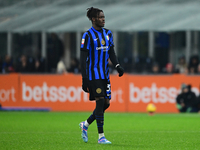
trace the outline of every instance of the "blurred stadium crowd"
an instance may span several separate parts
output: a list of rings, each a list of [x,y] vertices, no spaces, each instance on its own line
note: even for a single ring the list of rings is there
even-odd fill
[[[6,55],[2,57],[0,55],[0,67],[1,73],[5,74],[6,73],[40,73],[75,73],[77,74],[81,72],[80,68],[79,59],[75,57],[71,58],[69,67],[67,68],[64,60],[63,59],[63,47],[61,46],[60,54],[56,54],[52,52],[54,51],[51,47],[47,56],[47,61],[46,59],[41,57],[41,56],[36,57],[28,56],[24,54],[17,58],[17,59],[14,63],[12,56]],[[128,58],[124,58],[122,63],[121,61],[121,63],[124,68],[126,73],[141,74],[172,74],[177,73],[195,75],[199,74],[200,76],[200,64],[198,55],[192,55],[188,63],[186,61],[185,56],[180,56],[178,59],[178,63],[176,64],[175,65],[169,62],[163,67],[161,67],[159,63],[150,58],[140,57],[136,57],[135,61],[133,63],[129,63],[129,62]],[[116,72],[111,62],[109,63],[110,69],[110,73],[111,73],[115,74]],[[58,52],[57,50],[56,53]]]
[[[5,74],[6,73],[61,73],[65,72],[80,73],[79,61],[76,57],[70,58],[70,64],[68,68],[66,66],[63,60],[64,54],[64,45],[62,41],[60,40],[56,34],[51,34],[49,39],[48,37],[47,42],[47,57],[45,58],[42,57],[41,54],[36,52],[38,54],[34,55],[28,54],[24,54],[22,53],[21,55],[17,54],[20,57],[6,55],[4,56],[0,56],[0,67],[1,73]],[[31,46],[25,48],[24,49],[22,45],[22,50],[20,51],[29,51],[29,50]],[[29,42],[25,42],[22,44],[26,44]]]

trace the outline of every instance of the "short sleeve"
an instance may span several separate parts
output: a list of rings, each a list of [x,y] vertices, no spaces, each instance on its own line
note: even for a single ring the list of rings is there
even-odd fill
[[[82,37],[81,44],[81,50],[85,51],[89,50],[90,43],[89,45],[90,42],[90,39],[87,32],[85,32]]]

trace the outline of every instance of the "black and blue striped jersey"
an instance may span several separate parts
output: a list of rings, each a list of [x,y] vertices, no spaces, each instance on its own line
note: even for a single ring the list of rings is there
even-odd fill
[[[114,47],[113,38],[112,32],[110,30],[103,28],[100,30],[99,31],[91,27],[88,31],[83,34],[81,45],[81,49],[82,51],[86,51],[88,52],[88,56],[86,62],[86,73],[87,77],[89,80],[104,79],[109,79],[109,70],[108,63],[109,55],[109,51],[111,47]]]

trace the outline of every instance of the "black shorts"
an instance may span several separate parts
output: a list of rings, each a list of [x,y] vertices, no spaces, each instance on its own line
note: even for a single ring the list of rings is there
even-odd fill
[[[109,80],[105,79],[99,79],[97,80],[93,80],[89,81],[89,95],[90,93],[89,99],[91,100],[95,100],[95,97],[103,97],[107,99],[111,99],[111,91],[110,80],[108,79]]]

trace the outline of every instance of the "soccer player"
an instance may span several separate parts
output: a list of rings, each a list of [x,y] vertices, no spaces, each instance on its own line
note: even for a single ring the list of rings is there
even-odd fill
[[[91,115],[86,121],[80,123],[79,125],[82,131],[82,138],[84,142],[88,142],[87,130],[90,124],[95,120],[96,120],[99,135],[98,144],[111,144],[111,142],[106,139],[104,135],[103,127],[104,123],[104,113],[106,109],[110,106],[111,92],[111,88],[110,84],[109,73],[108,60],[110,59],[112,63],[118,71],[120,77],[123,75],[124,71],[120,65],[117,59],[114,49],[113,36],[111,31],[107,29],[103,28],[105,24],[105,17],[103,11],[97,8],[92,7],[87,9],[87,16],[92,23],[92,27],[88,31],[83,34],[81,46],[81,62],[82,84],[82,88],[84,91],[89,93],[89,98],[91,101],[94,100],[96,101],[96,107]]]

